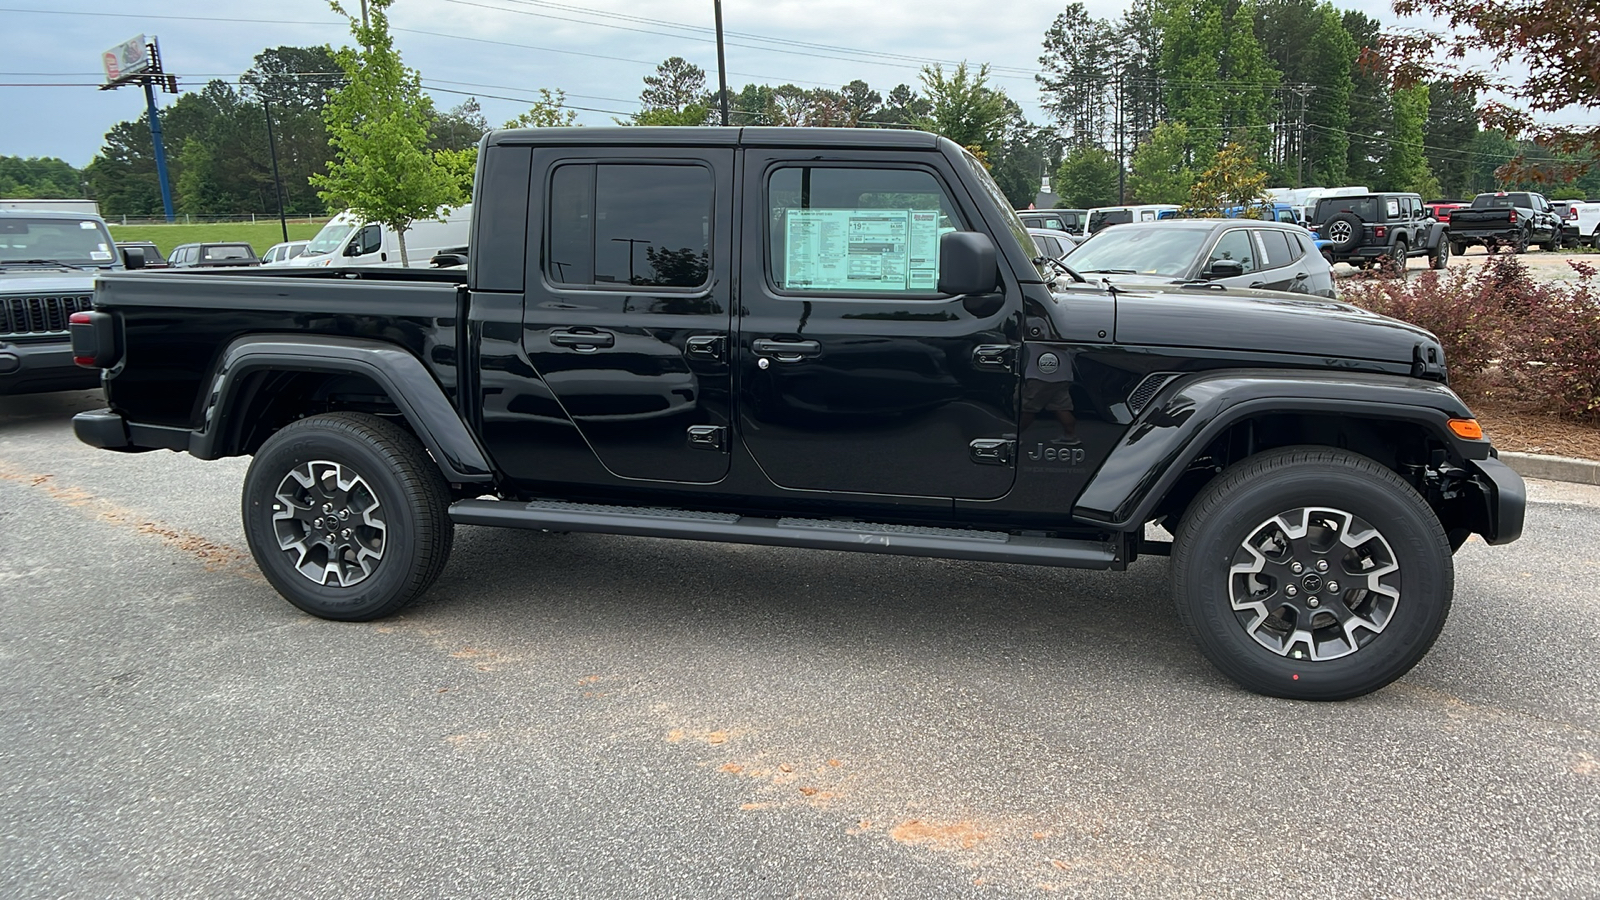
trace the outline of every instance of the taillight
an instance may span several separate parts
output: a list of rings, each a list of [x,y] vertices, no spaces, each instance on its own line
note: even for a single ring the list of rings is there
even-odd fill
[[[1386,237],[1386,228],[1383,226],[1375,226],[1374,232],[1375,238],[1382,239]]]
[[[1576,220],[1580,217],[1575,207],[1569,209],[1565,217],[1566,218],[1572,220]]]
[[[1515,209],[1509,209],[1509,215],[1508,222],[1513,223],[1513,224],[1517,222],[1517,213]]]
[[[77,365],[90,368],[109,368],[119,361],[114,324],[110,314],[102,311],[84,311],[73,313],[69,318],[69,329],[73,359]]]

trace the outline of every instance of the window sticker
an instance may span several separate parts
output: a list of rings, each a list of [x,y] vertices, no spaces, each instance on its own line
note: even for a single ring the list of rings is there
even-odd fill
[[[110,261],[113,257],[111,253],[103,249],[99,250],[91,251],[90,256],[92,260],[99,261]]]
[[[849,209],[785,209],[786,264],[784,288],[823,291],[912,291],[931,292],[936,290],[938,276],[939,210]]]
[[[92,221],[80,221],[79,225],[80,229],[87,230],[97,230],[97,224]]]

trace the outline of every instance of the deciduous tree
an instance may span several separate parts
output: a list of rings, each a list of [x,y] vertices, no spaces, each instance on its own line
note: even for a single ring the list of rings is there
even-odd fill
[[[457,177],[428,151],[427,100],[422,96],[419,73],[404,66],[390,34],[386,10],[394,0],[366,0],[364,18],[353,17],[335,0],[331,1],[332,10],[347,17],[358,48],[341,48],[335,55],[349,82],[334,95],[323,111],[334,156],[326,174],[313,177],[321,196],[331,204],[347,206],[367,220],[389,225],[399,236],[402,265],[409,265],[404,233],[416,219],[439,217],[443,208],[460,200]]]

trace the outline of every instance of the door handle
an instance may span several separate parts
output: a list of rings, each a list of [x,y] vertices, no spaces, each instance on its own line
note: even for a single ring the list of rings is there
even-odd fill
[[[1308,274],[1304,272],[1300,272],[1294,276],[1294,280],[1299,281],[1306,279],[1308,276]]]
[[[1265,287],[1266,283],[1258,281],[1250,283],[1249,288],[1252,289],[1259,289]]]
[[[557,346],[571,347],[582,350],[592,350],[598,348],[615,346],[615,336],[608,332],[584,331],[552,331],[549,336],[550,342]]]
[[[811,340],[789,341],[770,339],[755,339],[752,344],[754,352],[760,356],[769,356],[780,362],[796,362],[805,357],[813,357],[821,354],[821,344],[817,341]]]

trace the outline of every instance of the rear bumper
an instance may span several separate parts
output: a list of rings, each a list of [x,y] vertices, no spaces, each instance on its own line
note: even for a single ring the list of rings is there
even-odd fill
[[[73,418],[74,435],[84,443],[97,448],[125,452],[140,452],[157,449],[188,451],[192,432],[187,429],[130,423],[120,414],[108,409],[78,413]]]
[[[87,369],[75,365],[70,344],[64,340],[58,343],[36,344],[0,342],[0,395],[6,395],[96,388],[101,386],[100,371]]]
[[[1452,227],[1449,231],[1450,240],[1460,243],[1484,243],[1492,241],[1499,243],[1513,243],[1525,233],[1520,227],[1507,225],[1494,228],[1480,228],[1474,227],[1458,228]]]

